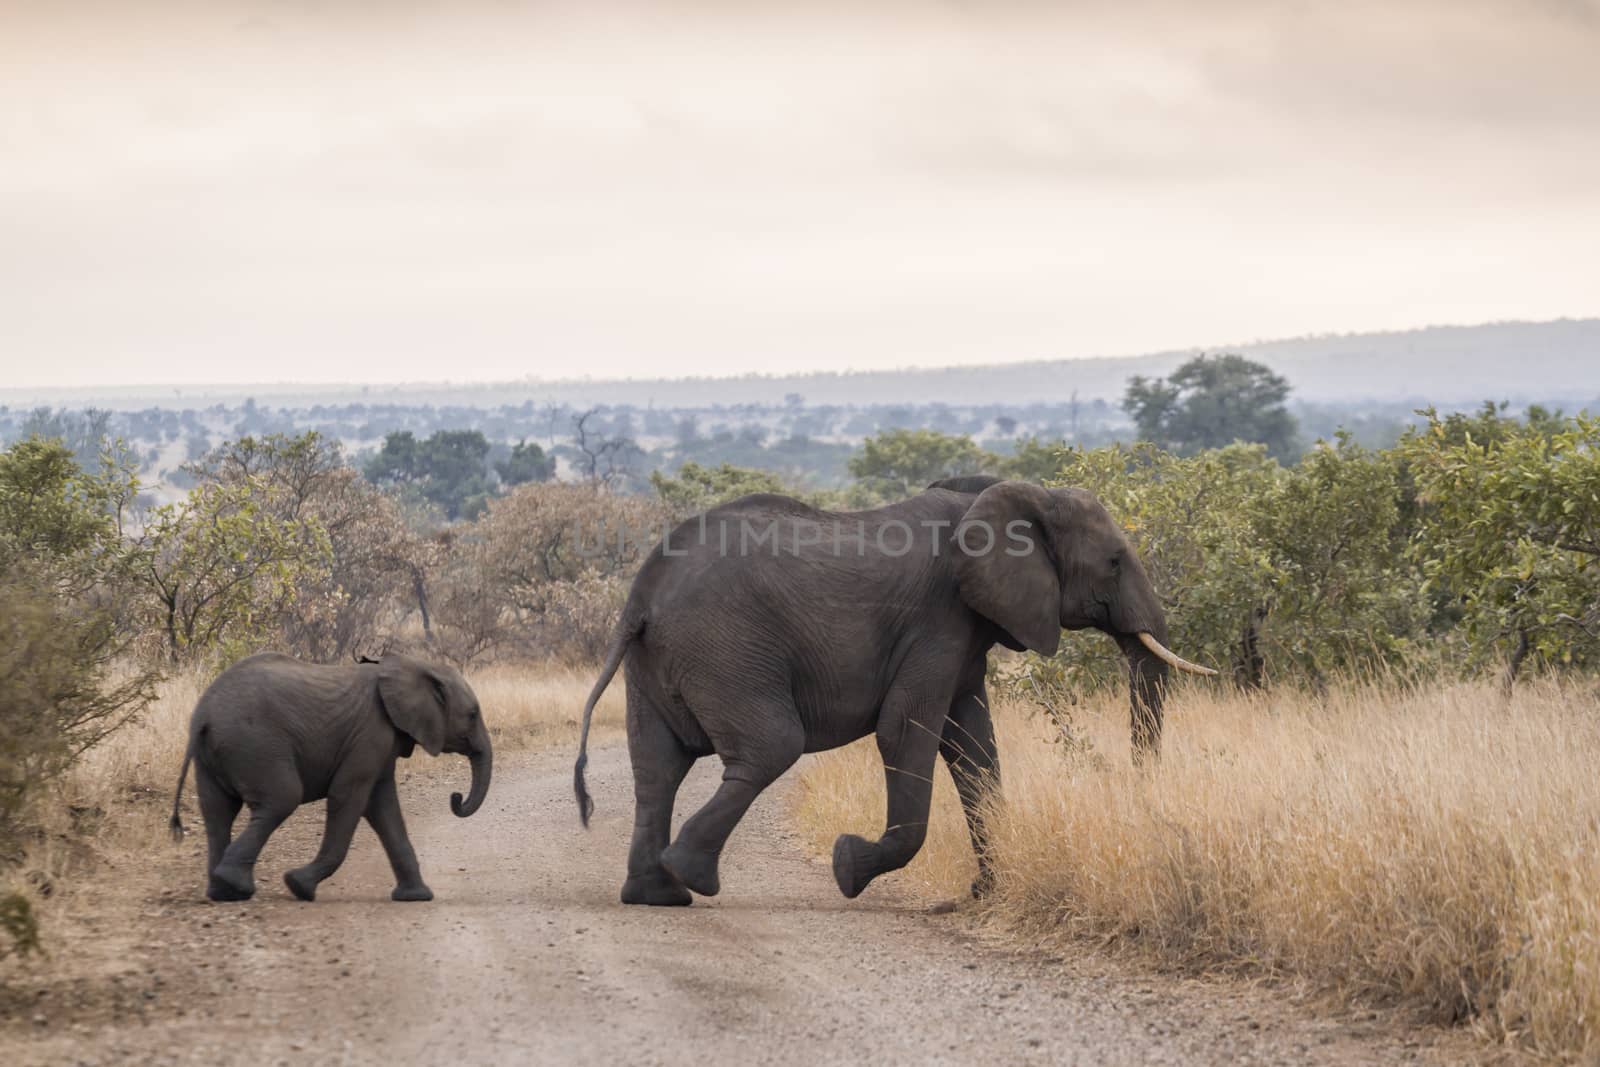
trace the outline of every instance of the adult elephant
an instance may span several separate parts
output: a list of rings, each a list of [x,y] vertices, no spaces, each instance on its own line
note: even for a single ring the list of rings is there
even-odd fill
[[[1167,651],[1164,613],[1142,565],[1117,523],[1089,492],[980,477],[941,480],[914,498],[872,511],[830,514],[778,494],[746,496],[678,526],[656,547],[636,576],[599,678],[585,707],[574,783],[584,823],[592,810],[583,775],[592,710],[620,664],[626,663],[628,745],[635,779],[635,823],[622,899],[629,904],[678,905],[719,893],[719,856],[730,833],[758,794],[808,751],[829,750],[875,732],[887,775],[887,827],[877,842],[842,834],[833,850],[833,873],[845,897],[856,897],[875,877],[908,864],[924,842],[936,752],[946,760],[955,781],[980,865],[977,893],[990,878],[979,805],[982,789],[998,782],[998,763],[984,680],[988,650],[995,644],[1053,654],[1062,629],[1098,628],[1116,638],[1130,665],[1133,745],[1140,754],[1158,748],[1167,666],[1211,674]],[[723,781],[711,800],[669,841],[674,795],[694,760],[715,753],[724,761]]]

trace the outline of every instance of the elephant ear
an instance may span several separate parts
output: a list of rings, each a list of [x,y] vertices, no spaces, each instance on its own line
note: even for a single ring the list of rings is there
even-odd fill
[[[387,655],[380,662],[378,668],[378,689],[385,713],[396,728],[422,746],[430,755],[437,756],[441,753],[446,727],[446,701],[443,680],[427,665],[405,656]]]
[[[993,622],[1028,649],[1047,655],[1055,653],[1060,641],[1061,589],[1046,519],[1055,511],[1055,502],[1047,491],[1029,483],[1005,480],[982,491],[956,528],[957,576],[962,600],[974,611]]]

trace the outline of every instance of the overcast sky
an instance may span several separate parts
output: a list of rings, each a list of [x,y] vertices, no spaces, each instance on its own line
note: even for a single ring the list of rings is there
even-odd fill
[[[1600,314],[1600,0],[1294,3],[1196,2],[602,3],[0,0],[0,384],[32,386],[150,382],[478,380],[887,367],[1120,354],[1308,333]]]

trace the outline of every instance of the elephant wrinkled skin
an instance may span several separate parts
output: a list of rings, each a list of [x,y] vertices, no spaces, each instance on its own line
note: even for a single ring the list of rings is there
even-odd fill
[[[326,798],[326,827],[316,858],[284,875],[288,888],[300,899],[313,901],[318,884],[332,875],[343,862],[359,819],[365,817],[381,841],[396,876],[395,900],[432,900],[407,835],[395,787],[395,763],[420,746],[432,756],[445,751],[469,756],[473,779],[467,798],[452,794],[451,809],[462,818],[476,812],[486,796],[492,772],[492,750],[475,694],[457,671],[398,655],[351,665],[314,665],[275,652],[245,658],[221,674],[201,697],[191,718],[189,743],[170,821],[175,837],[184,833],[177,809],[191,761],[208,841],[208,897],[217,901],[247,900],[255,891],[253,867],[268,837],[299,805]],[[230,843],[233,823],[243,805],[251,808],[246,828]]]
[[[906,865],[924,843],[936,754],[946,760],[959,793],[979,863],[978,893],[991,876],[979,804],[983,790],[998,785],[999,769],[984,680],[988,650],[995,644],[1053,654],[1063,629],[1097,628],[1116,638],[1130,665],[1133,745],[1138,756],[1158,748],[1167,665],[1203,671],[1166,651],[1166,621],[1156,594],[1122,530],[1090,493],[980,477],[941,481],[914,498],[864,513],[827,513],[787,497],[763,494],[741,498],[678,526],[655,548],[635,579],[602,672],[585,709],[574,787],[585,823],[592,806],[582,777],[592,708],[618,667],[625,663],[627,735],[635,780],[635,825],[622,901],[677,906],[719,891],[719,857],[728,836],[756,796],[806,752],[830,749],[874,733],[887,772],[887,827],[877,842],[845,834],[835,844],[832,869],[841,892],[854,898],[877,876]],[[669,840],[674,794],[694,760],[715,753],[724,761],[723,783],[712,799]]]

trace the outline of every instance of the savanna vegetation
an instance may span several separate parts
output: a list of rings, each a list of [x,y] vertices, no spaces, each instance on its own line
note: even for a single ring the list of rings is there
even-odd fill
[[[856,508],[903,496],[942,476],[979,472],[1092,489],[1127,528],[1168,606],[1172,648],[1224,671],[1221,684],[1187,685],[1174,699],[1162,763],[1139,771],[1127,761],[1125,712],[1112,710],[1126,668],[1111,643],[1080,634],[1053,657],[996,656],[991,689],[1003,709],[1007,794],[995,803],[997,889],[980,916],[1011,935],[1041,940],[1088,936],[1186,967],[1251,970],[1359,998],[1412,1006],[1554,1057],[1584,1056],[1600,1048],[1593,975],[1600,971],[1600,794],[1594,669],[1600,660],[1600,420],[1545,411],[1422,412],[1395,444],[1376,448],[1345,432],[1303,447],[1281,380],[1224,356],[1130,385],[1124,405],[1147,441],[1099,444],[1040,434],[1011,436],[1002,449],[957,427],[891,427],[847,448],[848,481],[835,485],[688,452],[646,474],[649,455],[605,419],[569,414],[574,440],[558,447],[535,411],[508,448],[475,430],[391,431],[369,455],[353,457],[336,436],[261,426],[218,443],[191,436],[177,498],[152,499],[104,420],[41,422],[0,455],[0,757],[0,952],[37,947],[36,906],[72,869],[61,843],[131,796],[166,789],[181,757],[185,717],[204,681],[233,660],[267,646],[326,661],[407,649],[466,667],[504,744],[563,736],[640,559],[667,524],[748,492],[795,491],[823,507]],[[799,816],[820,840],[881,821],[881,774],[868,751],[852,748],[809,767]],[[970,848],[950,795],[911,878],[944,895],[970,880]],[[707,440],[692,423],[677,427],[680,443]]]
[[[1406,687],[1387,679],[1344,683],[1319,692],[1285,685],[1251,693],[1188,682],[1171,698],[1161,761],[1141,771],[1128,763],[1126,697],[1103,690],[1064,704],[1001,691],[994,703],[1004,789],[986,815],[993,842],[994,888],[970,910],[980,931],[1005,943],[1057,953],[1107,948],[1173,971],[1266,979],[1337,1007],[1396,1011],[1404,1020],[1470,1027],[1490,1043],[1552,1061],[1593,1062],[1600,991],[1600,876],[1595,837],[1600,811],[1600,723],[1593,690],[1542,677],[1505,698],[1493,680]],[[883,770],[871,742],[823,754],[803,769],[795,816],[812,847],[825,855],[839,832],[876,833],[884,816]],[[959,803],[947,774],[939,772],[927,844],[896,884],[927,901],[963,899],[976,869]]]
[[[1060,451],[1053,482],[1090,487],[1125,524],[1168,604],[1173,646],[1225,670],[1223,684],[1186,682],[1171,701],[1163,759],[1152,769],[1128,761],[1122,661],[1110,643],[1087,634],[1066,642],[1056,656],[996,660],[992,673],[1006,788],[991,804],[996,889],[978,908],[979,921],[1001,936],[1036,945],[1079,939],[1120,948],[1175,968],[1276,978],[1347,1003],[1379,1005],[1471,1027],[1493,1042],[1551,1059],[1589,1061],[1600,1048],[1600,830],[1600,691],[1593,673],[1600,646],[1600,421],[1534,409],[1518,420],[1491,404],[1472,414],[1423,413],[1424,424],[1387,450],[1365,449],[1343,434],[1283,465],[1261,444],[1237,443],[1180,455],[1149,444]],[[820,851],[840,832],[868,832],[883,819],[883,773],[870,742],[822,756],[805,771],[797,815]],[[976,870],[957,798],[942,774],[928,846],[905,877],[930,896],[961,896]]]

